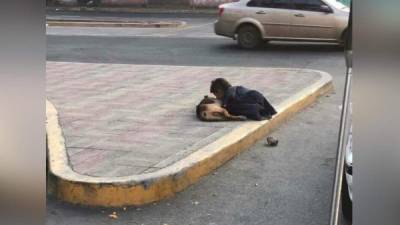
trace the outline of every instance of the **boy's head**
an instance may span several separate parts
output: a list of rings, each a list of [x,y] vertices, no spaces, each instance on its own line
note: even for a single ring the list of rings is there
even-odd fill
[[[222,78],[217,78],[211,82],[210,91],[212,93],[216,96],[217,99],[222,100],[227,89],[231,87],[232,86],[226,79]]]

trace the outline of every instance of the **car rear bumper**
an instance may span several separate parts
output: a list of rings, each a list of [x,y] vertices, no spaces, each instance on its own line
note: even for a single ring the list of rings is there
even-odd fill
[[[234,27],[233,23],[229,22],[221,21],[222,20],[217,20],[214,24],[214,30],[215,34],[222,36],[228,37],[230,38],[234,38],[235,36]]]

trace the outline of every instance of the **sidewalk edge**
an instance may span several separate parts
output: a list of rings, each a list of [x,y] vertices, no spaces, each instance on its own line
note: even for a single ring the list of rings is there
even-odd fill
[[[57,7],[53,6],[51,7],[46,7],[46,11],[57,12],[90,12],[113,13],[130,13],[153,14],[190,14],[208,16],[214,16],[218,15],[217,7],[205,8],[190,8],[190,7],[174,9],[170,8],[150,7],[145,8],[141,7],[87,7],[81,6],[83,7],[75,6],[61,6]]]
[[[241,152],[245,150],[300,111],[317,100],[319,96],[323,95],[333,89],[332,78],[328,73],[317,71],[321,76],[320,80],[302,90],[276,107],[278,114],[268,121],[254,122],[248,122],[210,144],[198,150],[187,157],[167,167],[152,173],[123,177],[92,177],[76,173],[69,165],[68,158],[65,147],[65,140],[59,123],[57,109],[46,99],[46,125],[49,154],[49,173],[52,178],[52,191],[57,198],[70,203],[93,206],[118,207],[132,205],[139,206],[167,198],[195,183],[202,177],[208,174]]]

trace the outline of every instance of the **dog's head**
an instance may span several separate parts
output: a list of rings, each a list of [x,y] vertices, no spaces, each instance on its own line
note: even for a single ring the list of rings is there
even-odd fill
[[[196,115],[200,120],[205,121],[220,121],[225,119],[225,117],[220,113],[215,110],[216,108],[221,107],[217,99],[208,97],[209,96],[204,96],[204,97],[196,107]]]

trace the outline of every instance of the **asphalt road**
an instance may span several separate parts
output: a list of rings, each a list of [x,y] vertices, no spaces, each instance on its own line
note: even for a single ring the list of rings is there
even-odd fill
[[[342,49],[332,45],[293,43],[272,43],[254,51],[250,51],[238,49],[232,40],[213,36],[211,24],[214,18],[192,18],[190,29],[178,30],[127,30],[81,29],[79,34],[74,29],[55,28],[48,29],[48,61],[59,61],[117,63],[163,65],[274,67],[307,68],[326,71],[334,77],[335,92],[321,98],[317,103],[300,113],[277,130],[272,135],[280,140],[279,145],[274,148],[264,147],[264,139],[217,170],[215,174],[204,177],[201,181],[174,197],[156,204],[138,208],[112,209],[89,208],[73,206],[60,202],[48,197],[47,225],[70,225],[74,224],[91,225],[109,224],[194,225],[254,225],[258,224],[285,225],[314,225],[328,224],[329,218],[340,114],[340,108],[344,84],[345,64]],[[107,216],[115,210],[119,216],[115,221]]]

